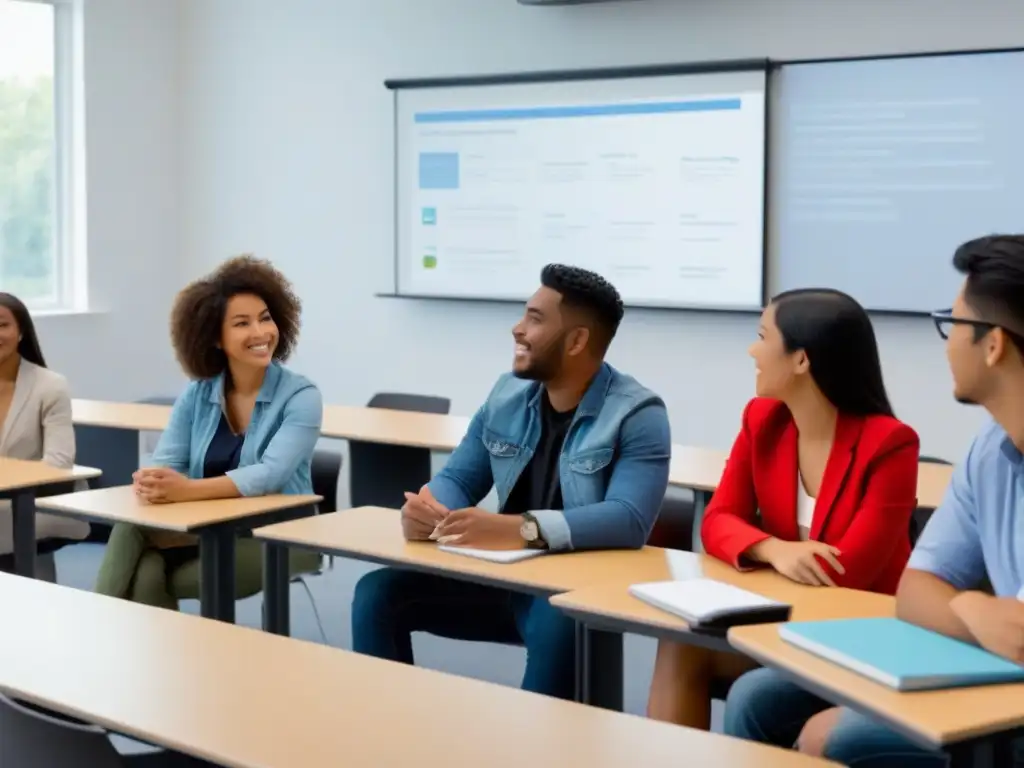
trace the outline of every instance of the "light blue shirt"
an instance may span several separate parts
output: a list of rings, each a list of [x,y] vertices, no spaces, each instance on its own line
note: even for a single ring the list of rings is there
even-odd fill
[[[1024,458],[1001,427],[991,420],[975,438],[965,460],[956,468],[942,503],[927,524],[909,560],[908,568],[932,573],[959,590],[978,588],[987,575],[997,597],[1017,597],[1024,585],[1024,515],[1018,512],[1024,504]]]
[[[275,362],[268,369],[258,395],[241,450],[238,468],[227,472],[242,496],[258,496],[276,493],[293,494],[312,494],[311,466],[313,453],[320,436],[323,408],[321,393],[312,382]],[[206,454],[224,412],[224,380],[224,375],[192,382],[174,404],[167,428],[162,434],[150,460],[152,466],[171,468],[194,479],[203,478]]]

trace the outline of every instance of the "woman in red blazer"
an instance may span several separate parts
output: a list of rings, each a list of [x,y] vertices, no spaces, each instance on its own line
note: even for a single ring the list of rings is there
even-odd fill
[[[884,388],[875,336],[867,313],[854,299],[836,290],[808,289],[782,293],[763,311],[757,339],[749,349],[756,366],[756,397],[748,404],[722,477],[704,516],[700,534],[706,552],[740,569],[771,567],[794,581],[815,586],[838,586],[894,594],[910,552],[910,519],[915,507],[919,441],[915,431],[895,418]],[[659,646],[648,710],[649,717],[707,729],[710,722],[710,682],[717,677],[734,677],[751,665],[739,657],[661,641]]]

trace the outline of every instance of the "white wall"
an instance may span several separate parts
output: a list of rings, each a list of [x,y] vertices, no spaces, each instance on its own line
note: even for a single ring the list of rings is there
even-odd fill
[[[565,8],[527,8],[506,0],[183,0],[183,271],[192,277],[237,251],[252,251],[275,260],[294,279],[306,305],[304,336],[296,364],[319,381],[328,402],[361,404],[376,390],[397,389],[451,396],[455,413],[470,414],[511,358],[510,328],[519,310],[511,306],[374,299],[373,292],[391,285],[392,101],[382,86],[384,78],[752,57],[798,58],[1016,45],[1024,22],[1024,4],[983,0],[671,0]],[[726,447],[732,442],[742,405],[752,392],[752,365],[744,353],[757,325],[751,317],[632,311],[612,349],[611,361],[660,392],[669,403],[675,441]],[[920,430],[925,451],[959,458],[978,421],[978,413],[953,403],[942,344],[927,320],[879,319],[878,326],[888,386],[899,414]]]
[[[49,365],[69,377],[74,395],[113,399],[134,398],[178,388],[180,380],[168,342],[167,321],[170,303],[182,272],[179,248],[179,61],[177,0],[85,0],[84,13],[88,251],[89,313],[38,317],[37,323]]]

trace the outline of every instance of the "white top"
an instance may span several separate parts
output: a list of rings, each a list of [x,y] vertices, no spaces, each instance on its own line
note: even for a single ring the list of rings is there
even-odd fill
[[[797,483],[798,487],[797,508],[797,519],[799,530],[801,540],[805,541],[809,539],[816,502],[816,498],[810,496],[805,488],[803,480],[798,469],[798,474]]]

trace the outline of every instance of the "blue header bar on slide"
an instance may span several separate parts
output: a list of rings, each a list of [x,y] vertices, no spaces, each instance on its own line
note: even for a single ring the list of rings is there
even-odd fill
[[[423,112],[414,114],[414,122],[418,124],[476,122],[519,120],[654,114],[735,110],[741,109],[742,98],[662,102],[632,103],[604,105],[552,106],[525,108]]]

